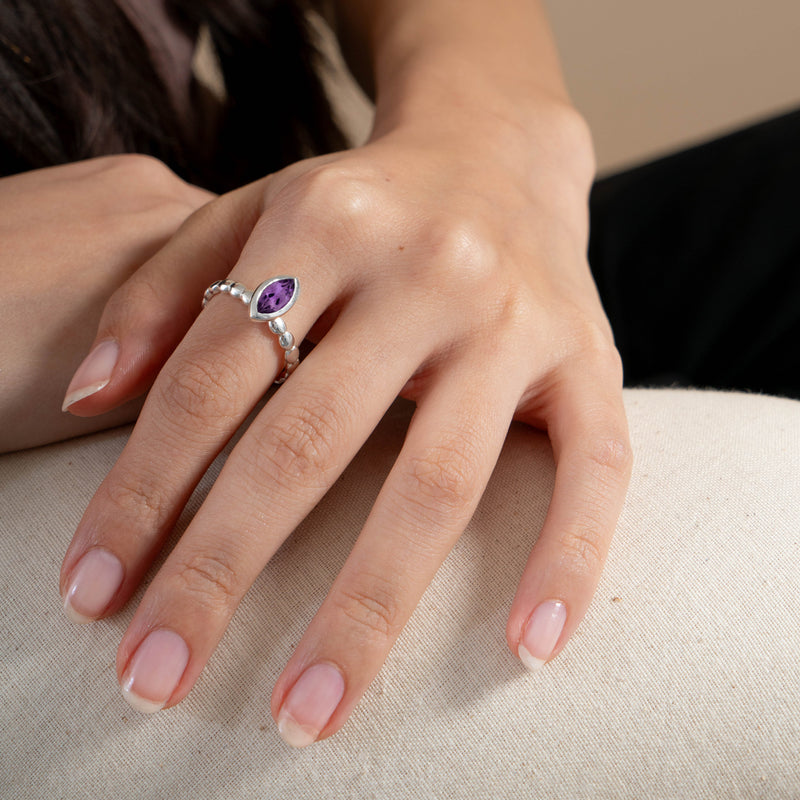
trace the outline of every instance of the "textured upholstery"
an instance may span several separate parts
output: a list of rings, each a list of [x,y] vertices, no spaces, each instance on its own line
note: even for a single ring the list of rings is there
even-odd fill
[[[115,651],[135,605],[109,621],[76,627],[62,614],[57,589],[59,563],[83,508],[124,444],[128,428],[0,458],[0,798],[232,798],[570,798],[799,798],[800,788],[800,402],[758,396],[682,391],[626,391],[637,466],[604,577],[586,619],[561,656],[537,675],[528,674],[505,646],[504,625],[518,577],[544,516],[553,482],[552,456],[545,436],[514,425],[492,482],[470,526],[437,576],[383,669],[345,728],[337,736],[299,752],[280,741],[267,707],[273,683],[342,563],[403,440],[409,405],[398,401],[343,478],[272,561],[249,592],[196,688],[180,706],[149,718],[125,704],[116,685]],[[196,509],[215,472],[213,467],[181,523]]]

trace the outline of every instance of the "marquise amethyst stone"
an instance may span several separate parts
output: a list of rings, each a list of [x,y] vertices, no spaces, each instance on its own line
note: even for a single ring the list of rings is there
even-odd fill
[[[262,292],[257,302],[257,309],[260,314],[272,314],[277,312],[284,308],[291,300],[295,291],[295,283],[294,279],[289,278],[275,281],[266,286]]]

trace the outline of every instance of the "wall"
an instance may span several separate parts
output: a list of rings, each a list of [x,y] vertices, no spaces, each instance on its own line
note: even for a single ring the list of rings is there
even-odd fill
[[[800,0],[576,0],[546,0],[573,99],[592,125],[600,170],[606,170],[646,158],[800,104]],[[369,128],[369,110],[362,96],[340,78],[334,81],[341,107],[356,140],[363,138]]]

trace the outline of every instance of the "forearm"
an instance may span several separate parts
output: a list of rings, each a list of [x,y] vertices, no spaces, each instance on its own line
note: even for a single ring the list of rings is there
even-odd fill
[[[374,84],[379,126],[395,124],[403,114],[436,114],[440,109],[466,106],[484,109],[488,114],[511,115],[524,125],[542,102],[569,105],[553,38],[541,3],[536,0],[412,0],[335,0],[336,24],[339,36],[355,67]]]

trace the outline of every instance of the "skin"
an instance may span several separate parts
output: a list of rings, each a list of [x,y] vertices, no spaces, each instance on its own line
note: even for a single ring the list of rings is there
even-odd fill
[[[376,88],[377,116],[371,140],[362,148],[302,162],[204,205],[112,295],[103,313],[95,343],[118,341],[121,354],[108,385],[70,407],[74,415],[93,416],[142,395],[159,369],[130,441],[86,510],[62,566],[61,591],[66,593],[82,556],[96,546],[117,555],[123,566],[123,583],[99,617],[116,613],[135,591],[203,472],[267,389],[283,360],[275,340],[229,297],[216,298],[196,317],[201,292],[213,281],[228,276],[252,288],[271,275],[294,274],[301,280],[302,296],[285,318],[296,338],[318,343],[238,442],[202,508],[149,586],[119,647],[117,669],[122,680],[141,642],[154,630],[177,632],[188,645],[188,663],[166,705],[173,706],[189,693],[245,592],[275,551],[342,472],[399,392],[418,404],[404,446],[345,565],[274,688],[271,712],[279,720],[291,690],[310,666],[331,664],[343,678],[344,695],[313,738],[325,738],[339,730],[373,679],[429,582],[468,522],[488,482],[512,418],[548,432],[558,467],[553,499],[508,615],[507,640],[515,655],[533,610],[550,599],[564,603],[567,620],[548,659],[558,654],[583,618],[598,581],[630,477],[631,455],[622,398],[622,366],[586,262],[587,198],[594,171],[589,131],[566,97],[547,26],[538,3],[517,0],[411,0],[362,3],[341,1],[338,20],[345,41],[358,42]],[[257,500],[269,496],[270,514]]]
[[[140,155],[123,155],[58,166],[0,179],[0,235],[3,257],[0,261],[0,318],[2,322],[2,347],[0,351],[0,452],[32,447],[134,420],[142,401],[135,399],[106,413],[88,417],[61,414],[61,404],[68,381],[91,345],[102,311],[111,294],[167,243],[188,217],[215,196],[185,183],[157,160]],[[45,220],[47,235],[41,235]]]

